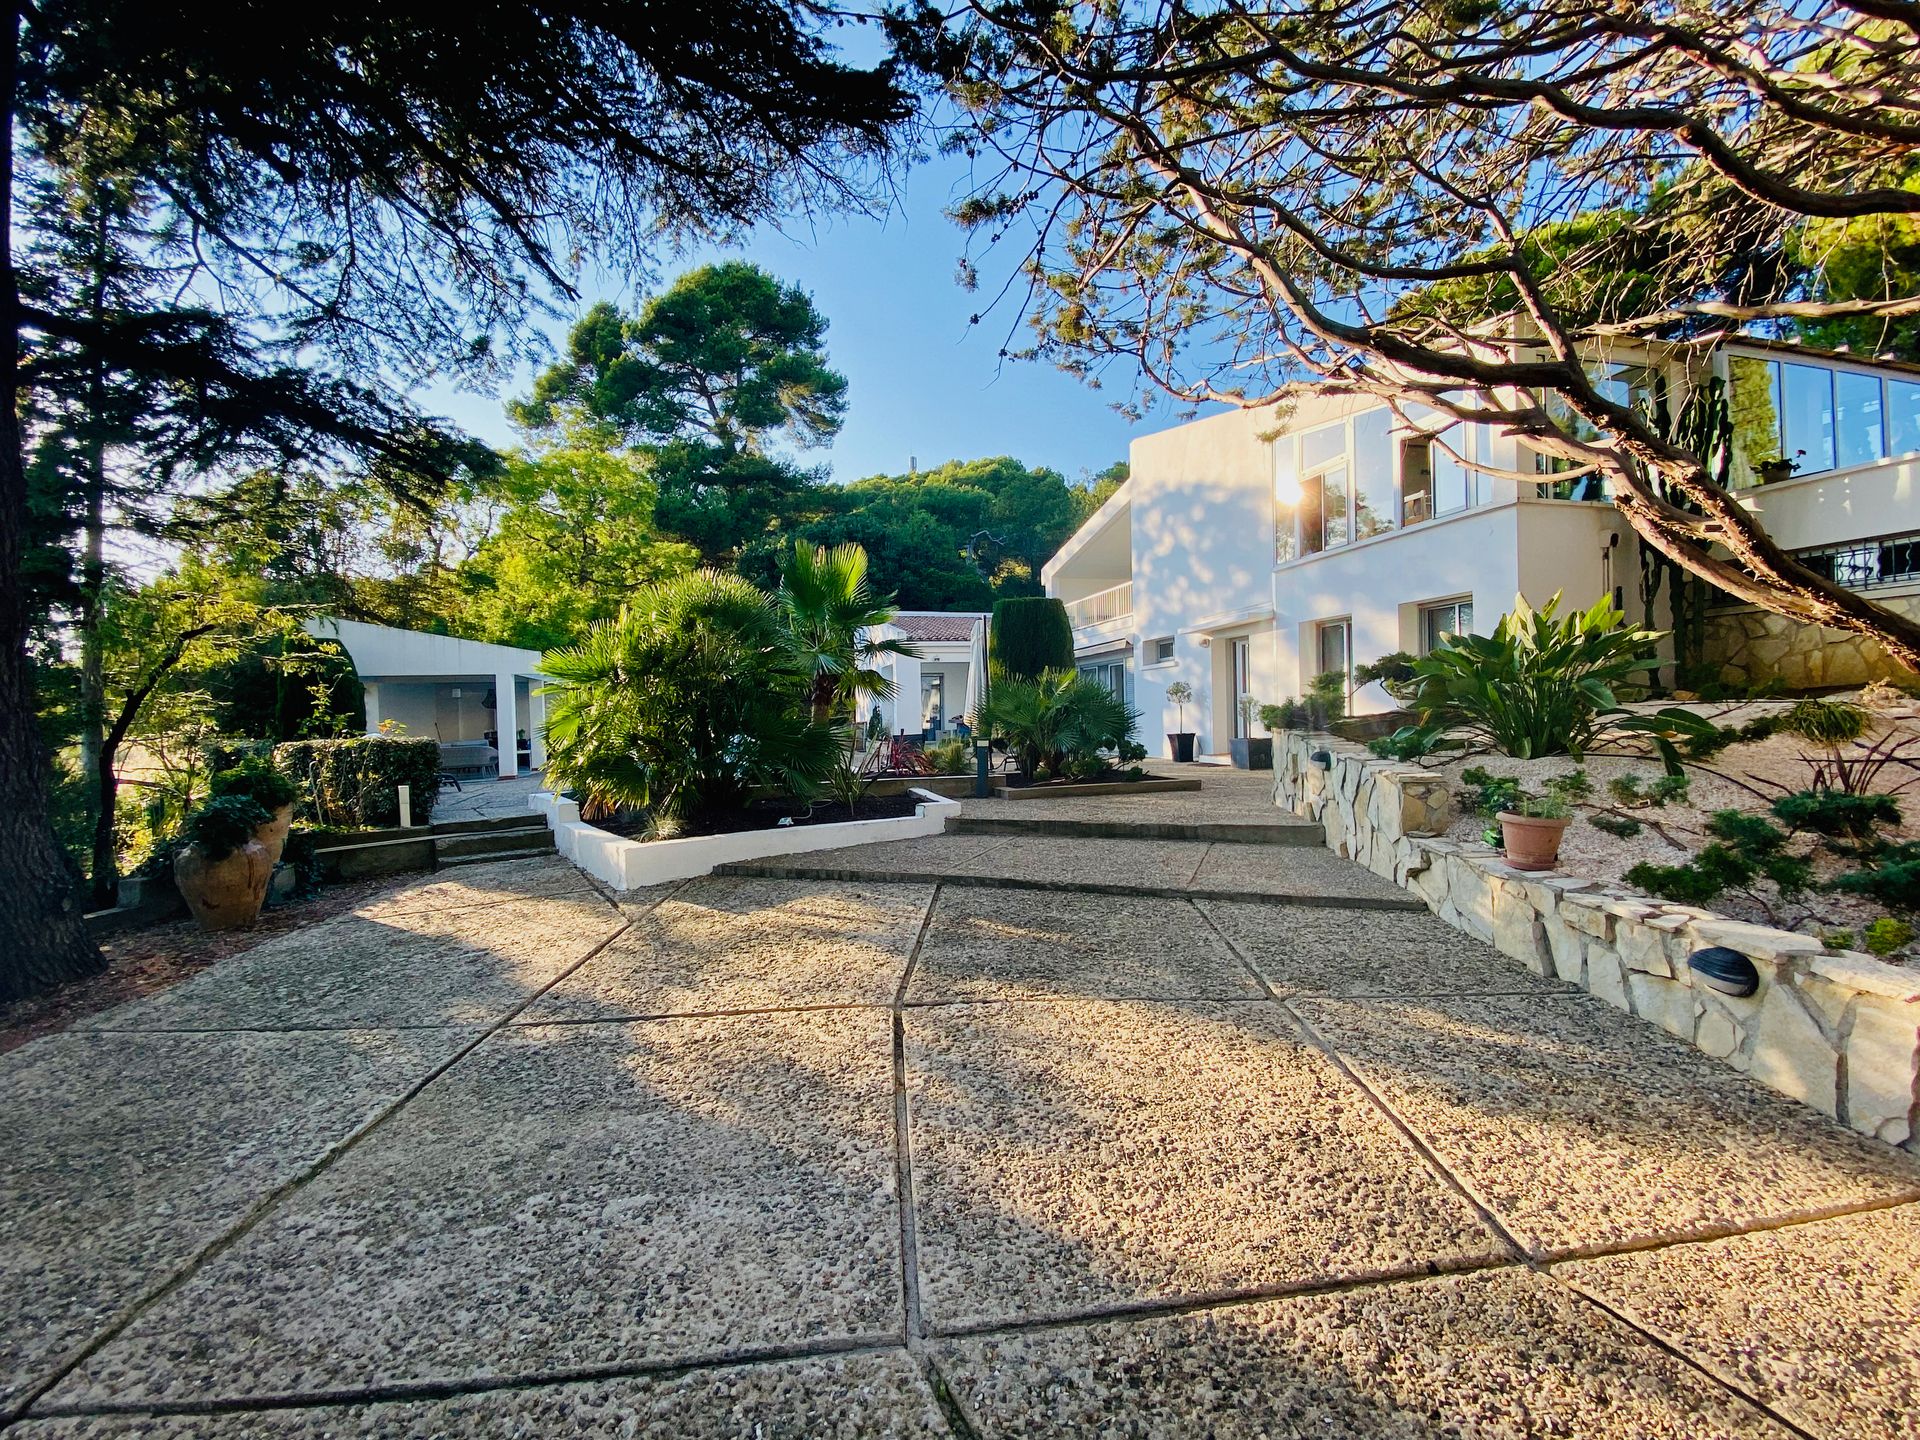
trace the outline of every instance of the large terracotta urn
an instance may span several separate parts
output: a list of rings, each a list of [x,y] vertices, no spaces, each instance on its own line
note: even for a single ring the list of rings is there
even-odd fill
[[[290,829],[293,807],[290,802],[273,810],[270,820],[255,830],[254,837],[269,853],[269,866],[278,864],[283,855]]]
[[[209,862],[195,845],[184,848],[174,859],[175,880],[194,917],[205,931],[220,931],[252,926],[264,903],[275,861],[259,839],[251,839],[221,860]]]

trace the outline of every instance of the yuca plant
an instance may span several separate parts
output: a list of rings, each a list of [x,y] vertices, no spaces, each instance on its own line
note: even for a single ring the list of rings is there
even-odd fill
[[[1600,747],[1635,741],[1651,742],[1671,771],[1680,767],[1674,739],[1716,732],[1710,721],[1674,706],[1647,715],[1630,712],[1618,702],[1618,689],[1643,677],[1657,662],[1651,650],[1661,633],[1637,629],[1605,598],[1583,612],[1560,616],[1558,593],[1537,611],[1520,595],[1491,635],[1457,635],[1413,663],[1418,684],[1413,701],[1421,722],[1395,734],[1408,750],[1441,748],[1427,738],[1446,733],[1452,748],[1488,748],[1519,759],[1566,754],[1579,758]]]

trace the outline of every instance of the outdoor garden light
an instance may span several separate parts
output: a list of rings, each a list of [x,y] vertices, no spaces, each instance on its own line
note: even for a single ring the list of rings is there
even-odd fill
[[[1742,953],[1724,946],[1713,946],[1692,952],[1689,957],[1689,965],[1693,973],[1706,988],[1738,997],[1751,996],[1759,988],[1759,974],[1753,962]]]
[[[1318,749],[1311,752],[1309,758],[1311,763],[1319,768],[1330,769],[1332,760],[1331,752],[1326,749]]]
[[[976,766],[975,787],[976,798],[987,798],[990,793],[991,742],[984,734],[976,735],[974,749]]]

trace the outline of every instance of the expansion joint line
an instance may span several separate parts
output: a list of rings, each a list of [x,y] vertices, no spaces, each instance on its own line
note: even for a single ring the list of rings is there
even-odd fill
[[[382,1109],[330,1146],[308,1166],[256,1200],[241,1218],[182,1262],[169,1276],[132,1301],[115,1319],[74,1352],[47,1377],[24,1392],[10,1411],[0,1415],[0,1429],[8,1428],[29,1415],[37,1403],[157,1305],[187,1284],[207,1265],[243,1240],[279,1207],[346,1156],[486,1042],[512,1025],[522,1013],[592,960],[632,927],[633,922],[672,898],[689,882],[682,882],[660,896],[526,996],[449,1057],[435,1065]],[[608,902],[618,916],[618,906]]]

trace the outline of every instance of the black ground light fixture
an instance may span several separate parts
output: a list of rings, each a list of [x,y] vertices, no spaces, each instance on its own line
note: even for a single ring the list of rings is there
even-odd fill
[[[1331,751],[1325,749],[1318,749],[1311,752],[1309,756],[1310,763],[1322,769],[1330,769],[1332,761]]]
[[[975,777],[975,794],[977,798],[987,798],[991,795],[990,776],[990,767],[992,751],[990,740],[982,732],[976,737],[974,745],[976,770]]]
[[[1705,987],[1731,996],[1742,997],[1753,995],[1759,986],[1759,974],[1753,962],[1742,953],[1724,946],[1713,946],[1694,951],[1689,956],[1689,965],[1692,972]]]

